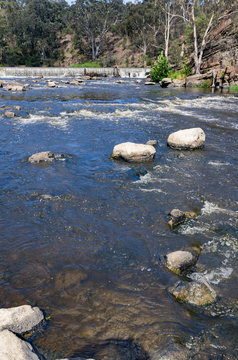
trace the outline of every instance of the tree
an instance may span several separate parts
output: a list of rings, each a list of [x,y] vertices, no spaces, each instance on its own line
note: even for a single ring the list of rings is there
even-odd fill
[[[152,67],[150,75],[152,80],[156,82],[158,82],[162,80],[164,78],[168,76],[169,72],[170,69],[168,60],[164,57],[164,56],[162,51],[160,55],[158,58],[157,62],[155,62],[153,67]]]
[[[73,10],[76,15],[74,18],[74,22],[76,30],[78,33],[78,37],[83,37],[81,41],[83,40],[84,44],[84,48],[90,47],[91,56],[92,60],[96,60],[98,58],[102,45],[107,33],[111,30],[112,26],[118,22],[120,18],[120,9],[123,5],[122,0],[77,0],[75,5],[73,6]]]
[[[214,14],[213,9],[209,15],[209,19],[207,22],[202,36],[201,37],[200,46],[198,39],[197,22],[199,10],[199,6],[204,7],[206,6],[206,11],[210,10],[209,9],[209,5],[210,4],[205,4],[206,0],[203,1],[199,0],[182,0],[180,2],[182,7],[184,20],[191,22],[193,30],[193,36],[194,52],[193,54],[195,70],[195,74],[200,74],[200,70],[202,62],[203,53],[207,43],[208,35],[212,27],[214,18]],[[210,1],[207,0],[207,3]]]
[[[44,64],[51,65],[52,61],[57,58],[58,54],[59,40],[59,32],[64,25],[62,18],[63,11],[67,8],[67,3],[64,1],[42,0],[26,0],[22,1],[18,1],[17,7],[13,10],[8,11],[8,21],[12,34],[11,48],[14,54],[15,51],[15,60],[17,63],[34,66],[38,66]]]

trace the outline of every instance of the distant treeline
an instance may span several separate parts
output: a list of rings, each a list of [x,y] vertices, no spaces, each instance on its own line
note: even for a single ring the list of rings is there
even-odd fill
[[[144,65],[149,65],[163,50],[165,58],[169,58],[170,62],[176,66],[186,59],[188,55],[194,52],[194,61],[195,67],[199,68],[202,55],[209,33],[225,12],[237,2],[232,0],[146,0],[136,3],[125,3],[121,0],[78,0],[71,7],[65,0],[0,0],[0,65],[50,66],[64,64],[64,39],[68,34],[72,40],[72,47],[83,61],[101,61],[107,53],[106,66],[115,65],[117,59],[113,56],[119,43],[129,46],[131,50],[140,55]],[[125,59],[126,65],[130,66],[129,60]]]

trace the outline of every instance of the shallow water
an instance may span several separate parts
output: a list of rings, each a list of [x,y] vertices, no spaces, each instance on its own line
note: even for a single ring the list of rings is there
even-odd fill
[[[39,306],[51,317],[47,329],[34,339],[34,344],[49,359],[78,355],[106,359],[150,359],[169,345],[181,344],[196,360],[199,352],[203,359],[236,359],[238,338],[237,298],[238,240],[238,195],[237,191],[238,129],[238,97],[234,94],[213,94],[196,89],[189,90],[179,89],[164,90],[158,86],[146,87],[135,80],[127,80],[122,84],[115,84],[114,80],[90,81],[86,85],[74,86],[60,83],[57,89],[46,88],[45,79],[34,82],[30,79],[19,79],[30,84],[30,88],[24,93],[12,93],[0,88],[0,106],[22,106],[13,119],[3,116],[6,109],[0,108],[0,185],[0,273],[1,307],[17,306],[26,303]],[[195,272],[189,276],[194,280],[204,275],[219,295],[218,303],[203,311],[176,302],[166,290],[178,280],[178,276],[167,271],[163,263],[163,254],[195,244],[201,246],[202,252]],[[110,160],[113,145],[127,141],[143,143],[150,139],[157,139],[159,143],[155,161],[142,164],[131,164]],[[169,149],[166,145],[167,135],[176,130],[190,127],[202,127],[206,134],[206,145],[204,150],[181,152]],[[25,160],[33,153],[46,150],[67,154],[63,161],[58,160],[49,166],[33,166]],[[172,231],[167,227],[167,213],[174,208],[196,211],[199,215]]]

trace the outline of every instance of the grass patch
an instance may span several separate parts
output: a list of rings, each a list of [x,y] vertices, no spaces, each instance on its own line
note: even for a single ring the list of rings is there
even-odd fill
[[[229,90],[233,91],[237,91],[238,93],[238,85],[233,85],[235,86],[231,86],[230,85]]]
[[[182,80],[186,78],[186,74],[185,74],[181,71],[176,71],[178,72],[173,72],[169,73],[168,77],[172,79],[173,80],[175,79]]]
[[[101,67],[101,64],[98,62],[94,61],[91,61],[87,62],[83,62],[85,63],[71,65],[70,67],[77,68],[77,67],[81,68],[83,67],[84,69],[84,67],[88,68],[92,67],[97,68]]]
[[[211,79],[208,79],[204,81],[203,82],[201,85],[196,86],[196,87],[204,89],[209,89],[211,87],[212,81]]]

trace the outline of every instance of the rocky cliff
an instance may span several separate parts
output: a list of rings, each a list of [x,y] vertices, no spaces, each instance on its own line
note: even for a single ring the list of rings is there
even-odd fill
[[[214,28],[210,35],[210,37],[206,47],[204,51],[202,68],[201,69],[203,73],[211,70],[215,70],[219,74],[223,73],[227,78],[229,82],[238,82],[238,7],[234,8],[225,14],[218,20],[217,24]]]

